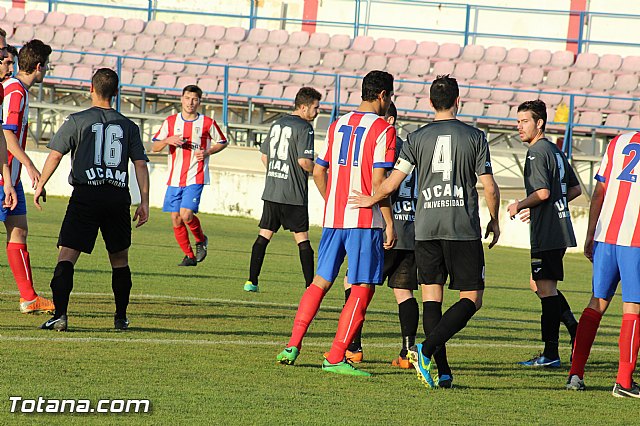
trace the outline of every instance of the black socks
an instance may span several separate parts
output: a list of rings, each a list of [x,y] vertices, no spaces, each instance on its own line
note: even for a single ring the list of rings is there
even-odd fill
[[[415,341],[419,319],[419,311],[418,304],[415,298],[410,298],[397,305],[398,307],[399,318],[402,336],[402,349],[399,356],[406,359],[408,350],[411,346],[415,345]]]
[[[432,330],[423,343],[422,352],[425,357],[431,358],[440,346],[442,346],[454,335],[465,327],[468,321],[476,313],[476,307],[474,302],[467,298],[463,298],[450,307],[444,314],[436,327]]]
[[[309,241],[308,240],[298,243],[299,255],[306,286],[307,288],[312,283],[314,276],[314,252]],[[253,284],[257,285],[257,281]]]
[[[253,245],[252,250],[250,264],[249,279],[254,285],[258,285],[258,280],[264,259],[267,245],[269,244],[269,240],[260,235],[259,234],[256,240]]]
[[[131,272],[129,266],[117,268],[112,268],[112,288],[114,295],[116,310],[115,317],[121,319],[126,319],[126,312],[129,302],[130,291],[132,287]]]
[[[53,277],[50,284],[53,296],[53,300],[55,307],[55,314],[54,318],[58,318],[63,315],[66,315],[70,296],[73,286],[74,264],[69,261],[61,261],[56,265]]]
[[[559,328],[561,313],[561,299],[559,295],[540,298],[542,307],[541,324],[542,339],[545,344],[543,355],[547,358],[554,360],[559,358],[558,350]]]
[[[428,301],[423,303],[423,327],[426,338],[430,335],[433,330],[437,327],[441,320],[442,316],[442,302]],[[446,345],[442,345],[437,347],[433,355],[435,361],[438,368],[438,374],[441,375],[446,374],[451,376],[451,372],[446,353]]]

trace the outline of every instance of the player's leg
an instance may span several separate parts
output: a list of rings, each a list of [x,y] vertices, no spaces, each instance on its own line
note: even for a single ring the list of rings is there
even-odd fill
[[[294,232],[294,240],[295,240],[299,250],[299,257],[303,274],[305,281],[305,287],[309,286],[313,280],[314,272],[314,251],[310,243],[308,233],[308,225],[307,227],[307,231],[299,232]]]
[[[200,200],[204,185],[200,184],[195,184],[185,187],[182,196],[180,206],[180,215],[183,222],[189,229],[194,236],[196,249],[195,257],[197,262],[203,261],[207,257],[208,239],[203,230],[199,218],[195,215],[198,212]]]
[[[128,262],[128,248],[114,253],[109,253],[109,258],[112,269],[112,289],[114,296],[115,304],[116,308],[114,316],[114,328],[117,330],[126,330],[130,324],[127,315],[127,308],[129,303],[130,293],[132,285],[131,271]]]
[[[259,234],[252,247],[249,271],[249,278],[244,285],[244,291],[253,292],[258,292],[259,277],[265,256],[267,247],[274,233],[277,232],[281,225],[278,204],[267,201],[264,201],[262,215],[259,224]]]
[[[74,267],[80,255],[80,250],[64,246],[59,243],[59,251],[58,260],[50,285],[53,296],[53,302],[55,305],[55,312],[53,317],[43,324],[40,328],[44,329],[60,331],[66,331],[68,326],[67,315],[67,311],[71,292],[73,288]],[[67,227],[65,230],[65,237],[66,241],[71,241],[70,237],[70,231]]]
[[[567,329],[570,335],[572,350],[576,334],[577,328],[578,323],[563,293],[559,290],[557,290],[558,296],[560,297],[561,309],[561,321]],[[532,291],[538,295],[537,285],[530,274],[530,287]]]
[[[427,340],[430,335],[439,324],[442,318],[442,313],[443,295],[444,286],[439,284],[422,286],[423,314],[423,330]],[[436,348],[433,357],[438,369],[439,383],[440,387],[451,387],[452,379],[452,373],[448,361],[446,348],[446,344]]]
[[[348,347],[345,355],[348,361],[355,363],[360,363],[363,361],[362,340],[362,325],[356,332],[351,342]],[[348,281],[348,269],[346,274],[343,280],[344,294],[344,303],[346,304],[351,294],[351,290],[352,286]],[[328,356],[328,352],[326,352],[324,357]],[[343,308],[345,306],[343,303]]]
[[[170,213],[175,238],[179,246],[185,255],[182,261],[178,266],[196,266],[197,262],[195,259],[195,255],[191,247],[187,229],[180,215],[180,206],[184,189],[180,187],[168,186],[165,195],[162,211]]]
[[[414,252],[410,250],[385,250],[384,255],[383,281],[388,276],[388,286],[393,290],[394,296],[398,306],[398,314],[400,325],[402,340],[402,344],[400,352],[397,358],[392,361],[392,365],[402,368],[411,368],[407,355],[409,348],[414,345],[416,337],[419,319],[419,311],[418,304],[413,293],[418,288],[417,279],[417,271]]]
[[[309,223],[308,208],[305,204],[301,206],[297,205],[278,204],[279,210],[279,221],[283,228],[292,232],[296,243],[299,249],[299,255],[306,288],[310,285],[313,280],[314,270],[314,252],[309,241]]]
[[[302,297],[294,321],[291,337],[285,349],[276,358],[278,362],[290,365],[294,363],[300,351],[303,339],[320,306],[326,292],[331,288],[346,254],[343,237],[339,230],[330,228],[324,228],[319,246],[318,268],[312,284],[307,288]]]
[[[365,319],[366,310],[372,299],[376,285],[382,283],[384,256],[382,245],[382,229],[345,229],[340,231],[345,235],[345,242],[348,259],[348,280],[352,285],[350,295],[341,313],[335,337],[330,351],[323,364],[323,370],[340,374],[369,376],[369,374],[358,370],[345,362],[345,353],[355,334],[361,326]]]

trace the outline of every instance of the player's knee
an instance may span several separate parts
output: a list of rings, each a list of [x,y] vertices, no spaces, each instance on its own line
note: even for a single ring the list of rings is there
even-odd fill
[[[299,251],[305,251],[309,250],[313,252],[313,250],[309,240],[306,240],[299,243],[298,244]]]
[[[269,244],[270,240],[259,234],[255,242],[254,241],[254,245],[258,246],[262,246],[265,247]]]
[[[189,211],[187,212],[182,212],[180,213],[180,217],[183,222],[188,224],[189,223],[193,220],[194,217],[193,212]]]

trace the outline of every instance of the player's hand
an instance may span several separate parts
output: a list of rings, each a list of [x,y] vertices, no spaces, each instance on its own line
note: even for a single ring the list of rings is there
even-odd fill
[[[587,237],[585,241],[584,248],[584,254],[593,264],[593,248],[594,242],[593,238]]]
[[[351,191],[354,195],[349,196],[348,203],[353,205],[352,209],[363,208],[371,208],[376,202],[372,196],[367,196],[356,190]]]
[[[500,234],[500,232],[499,223],[497,219],[491,219],[487,225],[486,230],[486,232],[484,238],[488,238],[490,233],[493,233],[493,238],[488,247],[490,249],[494,247],[498,241]]]
[[[143,225],[148,221],[149,215],[149,205],[144,203],[141,203],[137,208],[133,217],[132,221],[136,221],[137,220],[138,222],[135,227],[137,228]]]
[[[42,201],[46,203],[46,191],[44,187],[39,186],[35,189],[34,196],[34,203],[38,210],[42,210],[42,206],[40,205],[39,198],[42,197]]]
[[[17,205],[17,194],[10,180],[4,181],[4,192],[5,196],[2,204],[3,208],[8,208],[13,211]]]
[[[519,217],[522,222],[528,224],[530,223],[530,210],[529,208],[525,208],[520,211],[520,217]]]
[[[514,217],[518,214],[518,208],[519,200],[515,200],[513,203],[509,204],[508,208],[507,208],[509,213],[510,219],[512,219],[513,221]]]
[[[41,176],[40,172],[35,166],[31,165],[30,167],[27,167],[27,171],[30,178],[32,182],[32,189],[36,189],[40,180],[40,176]]]
[[[394,227],[392,226],[387,226],[385,229],[385,240],[383,244],[383,248],[386,250],[390,250],[391,249],[396,245],[397,241],[397,234]]]
[[[182,134],[178,134],[180,135],[173,135],[166,138],[165,141],[168,145],[175,146],[179,146],[183,145],[184,141]]]
[[[195,157],[197,161],[202,161],[209,156],[209,155],[208,151],[207,151],[199,149],[194,151],[195,153]]]

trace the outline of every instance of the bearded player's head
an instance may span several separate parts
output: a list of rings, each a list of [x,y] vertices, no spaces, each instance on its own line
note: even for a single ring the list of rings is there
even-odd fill
[[[370,72],[363,78],[362,85],[362,103],[368,103],[377,115],[384,116],[387,112],[388,108],[391,103],[391,99],[394,93],[393,85],[394,79],[392,75],[384,71],[375,70]]]
[[[519,105],[517,112],[517,126],[519,134],[523,142],[534,143],[539,139],[543,138],[547,120],[546,104],[541,100],[533,100],[531,101],[526,101]]]
[[[0,61],[0,83],[12,77],[14,69],[14,66],[17,60],[18,55],[18,51],[14,46],[8,45],[6,49],[7,53],[6,57]]]
[[[294,102],[294,115],[297,115],[304,120],[311,122],[316,118],[319,112],[319,105],[321,98],[321,94],[316,90],[310,87],[302,87],[297,93]]]
[[[183,90],[181,98],[181,105],[183,118],[191,118],[196,116],[200,107],[201,103],[202,95],[202,90],[198,86],[194,85],[187,85]]]

